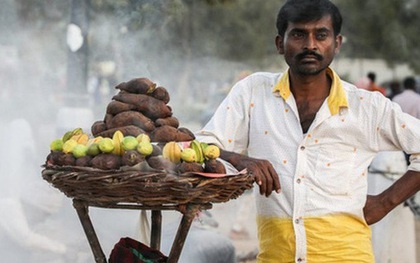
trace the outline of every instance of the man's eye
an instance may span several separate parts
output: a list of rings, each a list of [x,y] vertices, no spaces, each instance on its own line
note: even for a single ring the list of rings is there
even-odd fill
[[[317,38],[318,40],[322,40],[327,38],[327,34],[325,33],[319,33],[318,35],[317,33]]]
[[[299,32],[295,32],[291,35],[295,38],[303,38],[304,36],[304,34]]]

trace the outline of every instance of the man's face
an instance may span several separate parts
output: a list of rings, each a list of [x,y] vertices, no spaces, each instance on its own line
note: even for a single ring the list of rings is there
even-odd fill
[[[315,75],[326,69],[331,63],[336,53],[338,53],[341,46],[342,39],[342,35],[334,36],[331,16],[327,15],[316,21],[313,21],[301,23],[291,23],[290,21],[283,37],[279,36],[276,37],[276,45],[279,53],[284,55],[284,57],[292,72],[299,75]]]

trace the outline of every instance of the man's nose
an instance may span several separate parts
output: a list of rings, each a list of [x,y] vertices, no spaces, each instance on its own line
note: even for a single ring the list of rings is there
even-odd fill
[[[305,44],[304,48],[310,50],[317,50],[317,42],[316,37],[310,34],[309,34],[305,40]]]

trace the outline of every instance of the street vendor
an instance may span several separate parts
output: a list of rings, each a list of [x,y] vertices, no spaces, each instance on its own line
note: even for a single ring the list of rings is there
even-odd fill
[[[197,140],[218,145],[222,150],[221,157],[239,170],[245,169],[254,176],[258,187],[256,191],[257,224],[259,243],[258,263],[278,262],[346,262],[371,263],[375,262],[372,250],[370,225],[379,221],[397,206],[420,190],[420,142],[420,121],[401,111],[400,107],[379,93],[363,90],[341,79],[330,65],[341,46],[343,38],[341,34],[342,17],[337,7],[328,0],[288,0],[280,9],[277,19],[278,34],[275,39],[277,50],[284,58],[289,68],[283,73],[260,72],[252,74],[236,83],[210,120],[197,135]],[[410,164],[405,174],[386,190],[374,196],[367,196],[367,168],[377,153],[381,151],[402,151],[411,154]]]

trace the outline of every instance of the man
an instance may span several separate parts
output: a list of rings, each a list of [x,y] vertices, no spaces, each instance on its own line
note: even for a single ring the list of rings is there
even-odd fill
[[[403,112],[405,112],[418,119],[420,119],[420,95],[417,93],[416,88],[416,82],[414,78],[412,77],[408,77],[404,79],[403,83],[404,91],[393,98],[393,101],[397,103],[401,108]],[[406,153],[407,164],[408,162],[409,164],[409,154]]]
[[[416,82],[414,78],[412,77],[408,77],[404,79],[403,83],[404,91],[393,98],[393,101],[400,105],[403,111],[407,113],[416,118],[420,119],[420,94],[417,93],[416,88]]]
[[[380,220],[395,207],[420,190],[420,144],[416,143],[420,138],[420,122],[404,113],[394,104],[379,93],[362,90],[344,81],[329,67],[334,57],[340,50],[342,39],[340,34],[342,19],[339,11],[329,0],[288,0],[280,10],[277,19],[278,34],[275,40],[278,53],[284,56],[289,68],[285,73],[255,73],[238,82],[218,108],[212,118],[197,135],[198,140],[216,144],[223,149],[220,157],[239,170],[246,168],[255,178],[260,194],[256,194],[257,225],[259,242],[258,263],[272,262],[374,262],[369,225]],[[377,196],[367,196],[367,168],[378,151],[402,149],[412,154],[409,170],[391,187]],[[247,152],[246,156],[239,153]]]
[[[385,96],[386,96],[386,90],[385,88],[380,86],[376,84],[376,74],[373,72],[369,72],[367,75],[368,80],[369,78],[369,83],[368,90],[373,91],[377,91],[381,93]]]

